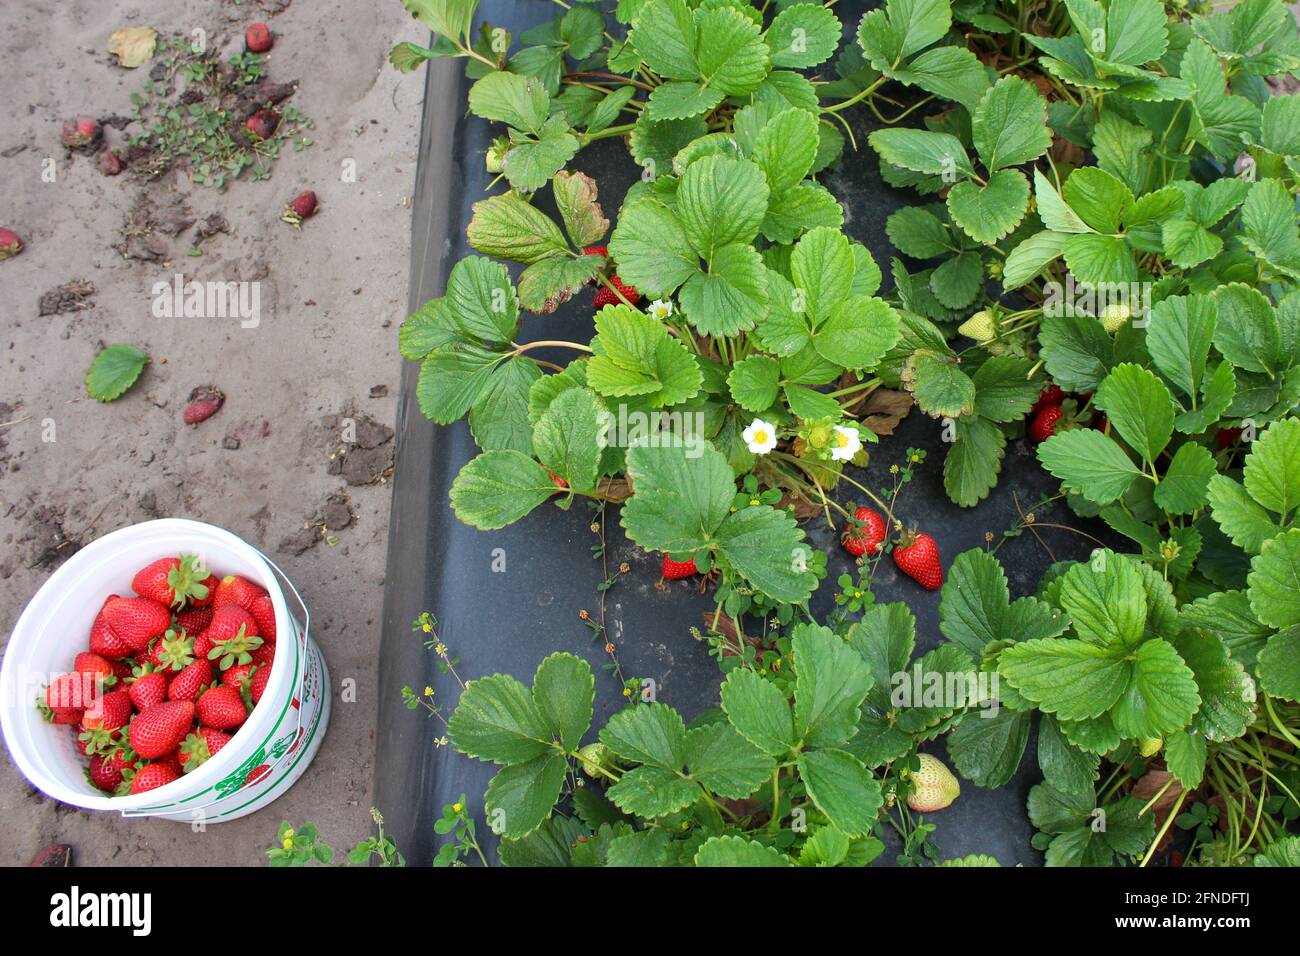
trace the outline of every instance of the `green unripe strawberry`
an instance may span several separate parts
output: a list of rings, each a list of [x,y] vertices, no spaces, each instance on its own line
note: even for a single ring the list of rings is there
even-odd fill
[[[1154,737],[1141,740],[1139,746],[1139,751],[1142,757],[1147,758],[1151,757],[1158,753],[1163,747],[1164,743],[1163,739],[1159,737]]]
[[[607,772],[613,765],[613,755],[609,748],[602,743],[596,742],[580,748],[579,753],[583,771],[591,779],[607,778]]]
[[[1107,304],[1098,319],[1109,334],[1115,334],[1127,323],[1131,316],[1130,309],[1126,303],[1119,302]]]
[[[923,813],[939,811],[951,805],[960,794],[960,785],[957,779],[945,765],[932,755],[922,753],[918,755],[920,762],[920,769],[909,774],[913,789],[907,800],[908,805],[912,810]]]
[[[958,327],[959,334],[966,336],[978,342],[988,342],[997,336],[997,325],[991,313],[986,310],[981,310],[973,315]]]

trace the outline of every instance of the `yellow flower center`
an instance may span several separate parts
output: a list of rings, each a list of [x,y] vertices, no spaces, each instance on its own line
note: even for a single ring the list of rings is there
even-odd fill
[[[764,430],[759,429],[754,434],[754,442],[760,444],[765,444],[768,440],[768,433]]]

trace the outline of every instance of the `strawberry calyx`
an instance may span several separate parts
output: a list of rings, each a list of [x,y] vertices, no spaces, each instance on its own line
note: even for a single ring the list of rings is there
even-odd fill
[[[186,736],[179,749],[183,773],[189,773],[208,760],[212,756],[206,740],[199,733],[191,732]]]
[[[180,671],[195,661],[194,650],[194,638],[189,636],[185,629],[170,629],[164,634],[157,656],[160,670]],[[136,677],[143,676],[137,667]]]
[[[217,660],[219,669],[224,670],[236,663],[241,664],[252,663],[251,651],[256,649],[264,643],[260,636],[248,635],[246,631],[246,625],[241,624],[235,635],[228,639],[216,642],[207,655],[209,660]]]
[[[87,755],[99,754],[106,757],[120,747],[121,733],[121,728],[109,730],[101,726],[83,730],[77,737],[84,744]]]
[[[170,570],[167,576],[167,584],[173,593],[172,607],[181,608],[189,599],[202,600],[207,598],[210,589],[204,582],[210,575],[197,554],[182,554],[179,558],[179,563]]]

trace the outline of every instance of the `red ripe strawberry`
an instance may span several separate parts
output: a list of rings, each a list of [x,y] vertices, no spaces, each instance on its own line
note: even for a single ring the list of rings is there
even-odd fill
[[[110,793],[117,791],[124,778],[124,772],[128,770],[135,771],[137,763],[134,753],[127,748],[120,748],[107,755],[96,754],[91,756],[88,775],[93,785]]]
[[[197,660],[182,669],[171,681],[168,688],[168,700],[173,701],[194,701],[198,695],[212,680],[212,669],[210,663],[206,660]]]
[[[79,116],[65,122],[62,129],[61,139],[64,146],[70,149],[87,150],[97,145],[102,136],[102,128],[100,124],[95,118],[86,116]]]
[[[94,681],[99,681],[103,687],[110,687],[117,683],[117,675],[111,662],[99,655],[89,652],[81,652],[74,659],[74,671],[84,675]]]
[[[912,530],[904,534],[893,552],[894,561],[899,570],[916,581],[927,590],[936,590],[943,584],[943,569],[937,545],[933,538],[925,533]]]
[[[130,785],[130,793],[134,795],[154,790],[174,781],[180,777],[180,773],[171,762],[160,761],[148,764],[134,773]]]
[[[115,675],[119,681],[132,677],[136,666],[137,666],[134,657],[129,657],[111,662]]]
[[[66,725],[73,726],[80,725],[84,714],[84,710],[63,710],[59,711],[50,711],[49,722],[54,725]]]
[[[693,557],[684,562],[673,561],[669,555],[664,554],[661,571],[664,580],[678,580],[693,576],[699,573]]]
[[[266,594],[265,589],[244,577],[236,575],[229,575],[220,579],[215,590],[212,606],[214,610],[223,606],[232,604],[251,612],[252,605],[257,598]]]
[[[270,50],[273,45],[273,38],[271,32],[266,24],[262,22],[256,22],[247,27],[245,33],[245,40],[246,50],[251,53],[261,54]]]
[[[56,675],[51,681],[46,692],[45,702],[49,709],[56,714],[61,712],[82,711],[94,705],[100,694],[98,683],[82,674],[74,672]]]
[[[167,631],[171,622],[171,616],[165,605],[147,598],[138,597],[134,598],[120,598],[107,604],[102,612],[109,627],[114,635],[137,652],[145,649],[151,639]]]
[[[245,123],[246,130],[254,140],[266,140],[273,136],[278,126],[280,119],[279,114],[270,109],[261,109],[249,116]]]
[[[266,642],[251,652],[252,659],[251,663],[260,667],[268,667],[274,662],[276,644],[272,642]]]
[[[569,487],[567,481],[543,466],[547,472],[553,484],[560,489],[566,489]]]
[[[112,756],[108,757],[98,754],[93,754],[90,758],[87,774],[92,785],[101,790],[112,794],[122,782],[122,768]]]
[[[184,631],[169,630],[151,645],[148,660],[159,669],[179,672],[191,664],[197,659],[206,659],[204,655],[199,654],[196,640],[192,638]]]
[[[110,605],[123,599],[116,595],[109,595],[93,623],[89,637],[89,651],[111,660],[124,658],[133,653],[135,649],[115,633],[109,622],[105,612]]]
[[[1216,443],[1219,450],[1225,450],[1237,442],[1242,434],[1243,428],[1221,428],[1216,431]]]
[[[232,687],[218,686],[205,691],[199,698],[197,704],[197,712],[200,723],[205,726],[223,730],[233,729],[241,725],[247,719],[247,712],[239,692]]]
[[[211,606],[215,599],[215,593],[220,580],[216,575],[210,575],[202,582],[208,589],[208,595],[204,598],[192,598],[189,603],[190,609],[206,608]]]
[[[264,693],[271,674],[271,664],[267,663],[257,668],[253,675],[250,685],[250,695],[254,704],[259,703]]]
[[[134,717],[130,725],[129,736],[131,747],[141,756],[151,760],[173,751],[185,736],[194,720],[195,706],[190,700],[171,700],[151,707]]]
[[[200,727],[197,731],[189,734],[179,749],[179,757],[184,773],[189,773],[215,755],[232,739],[231,735],[212,728]]]
[[[134,680],[127,688],[131,700],[136,710],[142,712],[153,705],[164,702],[167,698],[168,688],[168,680],[165,674],[159,671],[151,671]]]
[[[844,550],[857,558],[865,554],[875,554],[887,537],[887,525],[882,516],[872,509],[861,505],[855,511],[854,519],[862,524],[847,527],[841,539]]]
[[[214,643],[206,630],[195,639],[194,649],[195,658],[207,660],[214,646]]]
[[[203,643],[211,642],[212,646],[206,655],[208,659],[217,661],[223,670],[237,663],[242,664],[252,663],[251,652],[264,643],[258,632],[257,622],[250,613],[235,605],[222,605],[216,609],[212,623],[200,638]]]
[[[1027,430],[1028,436],[1034,443],[1042,442],[1049,438],[1055,433],[1056,425],[1063,415],[1063,411],[1061,405],[1046,405],[1035,414]]]
[[[603,285],[597,289],[594,300],[594,306],[598,309],[608,305],[620,304],[624,298],[630,303],[634,305],[639,301],[640,295],[636,287],[624,284],[616,274],[609,277],[609,282],[613,289]],[[614,290],[622,294],[622,299]]]
[[[603,245],[591,245],[584,248],[582,252],[586,255],[601,256],[608,257],[608,252],[607,247]]]
[[[306,190],[295,197],[286,204],[282,217],[284,221],[296,226],[315,215],[319,207],[318,198],[314,191]]]
[[[140,596],[170,607],[180,608],[192,597],[206,597],[208,593],[207,587],[202,583],[209,575],[197,555],[185,554],[178,557],[163,558],[151,563],[137,573],[132,581],[132,589]]]
[[[4,260],[17,255],[21,252],[24,246],[23,240],[14,232],[6,228],[0,228],[0,261]]]
[[[248,682],[255,668],[253,664],[236,664],[227,669],[222,673],[221,680],[222,685],[239,690]]]
[[[80,729],[78,728],[75,744],[76,748],[81,755],[87,757],[92,756],[92,752],[89,747],[88,740],[89,735],[80,732]]]
[[[1041,391],[1040,395],[1031,408],[1031,414],[1036,413],[1046,406],[1053,405],[1060,405],[1065,398],[1065,394],[1061,388],[1055,384],[1050,384]]]
[[[130,721],[134,708],[129,692],[125,689],[118,689],[105,694],[85,711],[81,725],[84,730],[102,729],[106,731],[120,729]]]
[[[254,600],[249,610],[257,625],[257,634],[265,641],[275,642],[277,632],[274,607],[269,594],[263,594]]]
[[[177,628],[184,630],[188,635],[197,636],[203,633],[211,623],[213,612],[210,607],[195,607],[179,612],[176,616],[175,624]]]

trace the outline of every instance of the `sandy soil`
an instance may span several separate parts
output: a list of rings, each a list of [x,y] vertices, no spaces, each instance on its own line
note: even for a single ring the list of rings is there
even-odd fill
[[[346,0],[136,0],[39,0],[0,8],[6,95],[0,103],[0,222],[26,239],[26,251],[0,265],[0,632],[6,638],[27,599],[77,546],[113,529],[158,516],[190,516],[226,527],[268,552],[288,571],[312,606],[336,692],[329,735],[308,774],[273,809],[199,833],[172,823],[127,820],[58,805],[29,787],[6,756],[0,762],[0,864],[23,864],[49,842],[71,843],[80,864],[259,864],[280,819],[316,821],[338,846],[368,833],[375,722],[375,676],[390,490],[386,480],[399,368],[395,337],[407,296],[409,200],[415,169],[422,82],[398,75],[384,60],[390,43],[423,35],[395,0],[372,4]],[[130,173],[105,177],[93,157],[69,154],[58,142],[62,121],[75,114],[126,118],[150,68],[124,70],[107,51],[108,34],[119,27],[149,25],[167,35],[202,28],[224,56],[241,50],[243,26],[264,19],[278,37],[268,67],[271,80],[302,84],[290,102],[315,122],[313,147],[283,154],[268,182],[234,182],[224,193],[192,185],[182,171],[148,182]],[[243,329],[238,319],[154,318],[151,288],[181,272],[187,280],[260,281],[261,322]],[[82,376],[101,343],[130,341],[154,359],[128,395],[105,406],[87,398]],[[227,402],[214,417],[192,428],[180,419],[191,389],[204,384],[224,390]],[[322,211],[298,232],[279,219],[284,202],[306,187],[319,193]],[[187,255],[199,227],[214,213],[225,217],[229,230],[201,240],[202,256]],[[88,299],[47,297],[43,316],[42,294],[76,279],[94,284]],[[152,233],[123,236],[130,214],[144,200]],[[119,146],[138,126],[105,129],[109,145]],[[357,445],[345,445],[342,416],[357,421]],[[355,703],[338,698],[346,679],[356,682]],[[42,180],[47,161],[54,163],[54,182]],[[341,174],[355,160],[355,182]],[[127,258],[116,247],[154,258]]]

